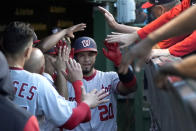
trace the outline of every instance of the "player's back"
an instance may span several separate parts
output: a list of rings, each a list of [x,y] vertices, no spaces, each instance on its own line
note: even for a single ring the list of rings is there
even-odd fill
[[[39,90],[38,88],[41,83],[39,82],[43,81],[43,79],[41,75],[33,73],[31,73],[22,69],[18,68],[10,68],[11,78],[12,81],[15,89],[15,96],[14,103],[15,103],[21,107],[26,109],[28,111],[35,115],[36,115],[37,105]]]
[[[0,67],[1,65],[0,72],[0,117],[0,130],[3,131],[28,131],[29,129],[32,131],[39,131],[39,128],[38,123],[36,118],[28,112],[23,109],[22,109],[12,102],[12,100],[14,97],[14,89],[11,82],[10,77],[8,66],[6,59],[3,53],[0,50]]]
[[[39,121],[40,129],[46,131],[51,131],[56,127],[58,127],[64,124],[70,117],[72,113],[72,109],[76,107],[76,103],[74,102],[70,102],[65,100],[64,97],[60,96],[56,90],[46,78],[41,75],[35,73],[31,73],[22,69],[18,68],[10,68],[10,72],[11,78],[12,81],[16,91],[15,96],[14,103],[26,109],[30,112],[37,117],[38,121]]]

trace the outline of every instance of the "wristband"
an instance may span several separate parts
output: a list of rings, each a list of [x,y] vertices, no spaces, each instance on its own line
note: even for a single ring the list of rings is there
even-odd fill
[[[122,82],[125,87],[131,87],[135,85],[136,83],[136,78],[134,74],[129,67],[127,74],[126,72],[126,74],[122,74],[118,73],[119,78],[121,82]]]

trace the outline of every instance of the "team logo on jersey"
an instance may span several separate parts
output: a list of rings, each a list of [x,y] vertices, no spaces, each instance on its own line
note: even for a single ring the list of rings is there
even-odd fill
[[[111,87],[112,89],[111,85],[106,86],[104,87],[103,83],[101,88],[106,90],[105,91],[105,92],[109,92],[110,95],[111,92]]]
[[[81,42],[83,45],[83,47],[87,47],[90,46],[90,39],[86,39],[88,40],[82,40]]]

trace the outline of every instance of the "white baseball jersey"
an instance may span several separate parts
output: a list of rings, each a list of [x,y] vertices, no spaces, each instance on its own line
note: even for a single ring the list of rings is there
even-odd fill
[[[82,123],[80,125],[73,129],[73,131],[117,131],[116,116],[117,111],[115,94],[117,85],[119,82],[118,74],[115,72],[102,72],[97,70],[95,76],[94,76],[88,80],[83,79],[84,88],[86,89],[86,92],[89,92],[93,90],[93,89],[102,90],[100,89],[105,89],[106,92],[109,92],[109,95],[104,99],[110,99],[110,101],[106,103],[102,104],[97,107],[93,109],[91,109],[91,120],[90,122]],[[68,83],[69,100],[75,100],[75,95],[74,90],[72,84]]]
[[[50,74],[43,72],[42,74],[54,87],[54,81]]]
[[[58,127],[64,124],[70,117],[72,113],[72,109],[76,107],[76,102],[73,102],[67,101],[61,96],[58,93],[55,89],[46,78],[38,74],[32,73],[29,72],[22,69],[15,68],[11,68],[10,70],[11,78],[12,81],[16,92],[14,102],[15,103],[22,107],[26,109],[34,115],[37,116],[38,122],[39,120],[40,130],[46,131],[50,131],[54,129],[56,127]]]

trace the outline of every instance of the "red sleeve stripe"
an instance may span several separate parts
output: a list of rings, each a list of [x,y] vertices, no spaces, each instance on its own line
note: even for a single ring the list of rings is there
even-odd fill
[[[79,106],[73,109],[73,112],[71,116],[67,122],[59,128],[63,128],[68,129],[70,130],[74,128],[79,125],[79,124],[85,120],[86,120],[87,116],[88,118],[90,113],[90,117],[89,121],[91,118],[91,112],[89,107],[86,103],[82,102]]]

